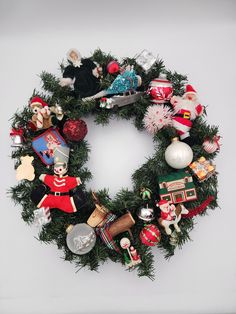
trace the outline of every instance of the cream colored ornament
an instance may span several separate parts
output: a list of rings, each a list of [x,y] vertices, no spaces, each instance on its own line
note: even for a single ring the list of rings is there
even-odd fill
[[[25,179],[31,181],[33,181],[35,177],[35,170],[32,164],[32,162],[34,159],[34,157],[33,156],[25,155],[27,156],[23,156],[19,159],[21,160],[21,164],[17,167],[16,172],[16,179],[19,181]]]

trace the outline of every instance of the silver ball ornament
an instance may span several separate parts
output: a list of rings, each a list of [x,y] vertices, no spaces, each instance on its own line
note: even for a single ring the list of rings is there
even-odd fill
[[[144,221],[149,222],[153,220],[154,220],[155,217],[153,208],[149,208],[148,206],[146,207],[140,208],[137,213],[137,215],[140,219]]]
[[[178,138],[174,138],[173,140],[172,138],[172,143],[168,146],[165,152],[165,159],[168,165],[175,169],[182,169],[186,167],[192,162],[193,158],[193,152],[191,148],[188,144],[179,141]]]

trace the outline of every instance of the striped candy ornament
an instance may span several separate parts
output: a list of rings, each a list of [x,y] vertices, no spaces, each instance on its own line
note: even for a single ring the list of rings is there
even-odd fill
[[[208,139],[205,139],[202,145],[203,149],[208,153],[210,154],[215,152],[216,151],[220,149],[220,143],[219,145],[220,136],[214,136],[212,140]]]
[[[142,243],[148,246],[153,246],[160,242],[160,232],[156,225],[152,224],[149,224],[145,226],[140,233],[140,238]]]

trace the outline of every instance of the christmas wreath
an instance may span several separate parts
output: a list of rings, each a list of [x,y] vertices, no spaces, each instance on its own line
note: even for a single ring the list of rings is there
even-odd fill
[[[67,55],[67,61],[61,64],[61,78],[43,71],[40,76],[42,83],[42,90],[34,90],[29,102],[22,110],[15,113],[12,119],[12,129],[10,135],[13,141],[12,157],[15,161],[16,176],[19,183],[10,189],[12,199],[22,206],[22,219],[28,223],[39,225],[38,239],[46,243],[55,243],[64,253],[64,259],[75,263],[76,267],[87,267],[91,270],[97,270],[100,264],[110,259],[114,262],[119,262],[130,270],[137,269],[138,276],[147,276],[154,279],[154,260],[152,246],[157,245],[164,253],[166,258],[172,256],[177,247],[181,248],[190,238],[189,234],[194,225],[194,216],[199,215],[204,216],[207,209],[217,208],[217,176],[213,160],[219,151],[218,126],[209,126],[205,120],[206,110],[199,102],[197,93],[187,81],[186,76],[167,70],[161,61],[145,50],[133,58],[125,58],[120,61],[112,55],[104,53],[99,49],[94,51],[90,58],[82,58],[77,49],[70,49]],[[114,199],[110,198],[107,190],[94,191],[86,190],[86,184],[91,178],[93,174],[84,166],[89,157],[89,145],[85,139],[88,129],[83,117],[93,115],[96,123],[105,125],[114,117],[132,120],[138,130],[146,130],[153,138],[156,153],[132,174],[133,190],[125,188],[118,192]]]

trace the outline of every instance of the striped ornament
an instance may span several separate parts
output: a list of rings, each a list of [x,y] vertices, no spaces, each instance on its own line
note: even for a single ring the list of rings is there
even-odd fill
[[[220,137],[218,136],[216,136],[212,139],[214,140],[207,139],[206,138],[202,145],[202,146],[205,151],[210,154],[215,152],[216,151],[220,149],[219,141]]]
[[[152,224],[149,224],[145,226],[140,233],[140,237],[141,241],[144,245],[151,246],[153,246],[160,242],[160,232],[156,225]]]

